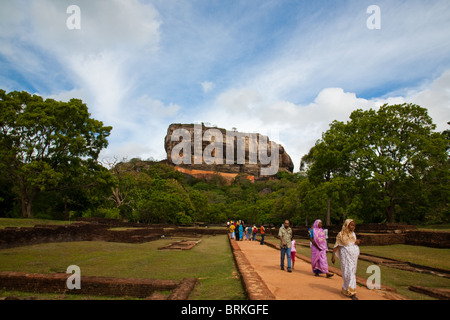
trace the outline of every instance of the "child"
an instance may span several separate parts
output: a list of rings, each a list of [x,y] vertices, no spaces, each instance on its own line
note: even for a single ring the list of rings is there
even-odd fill
[[[293,271],[294,269],[295,261],[296,249],[295,244],[296,246],[296,242],[294,238],[294,237],[293,233],[291,239],[292,239],[291,252],[292,269]]]

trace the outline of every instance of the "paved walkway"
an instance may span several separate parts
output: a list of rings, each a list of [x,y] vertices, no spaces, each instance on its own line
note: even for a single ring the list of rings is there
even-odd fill
[[[256,273],[277,300],[350,300],[340,293],[342,286],[342,278],[337,274],[331,278],[326,278],[324,274],[316,278],[311,270],[311,265],[303,260],[297,257],[295,264],[295,268],[292,273],[280,270],[280,251],[268,245],[261,245],[256,241],[239,241],[233,248],[242,252],[249,264],[249,269]],[[395,293],[386,292],[385,290],[369,290],[364,286],[357,286],[357,297],[361,300],[383,300],[398,299]],[[235,239],[231,241],[236,243]]]

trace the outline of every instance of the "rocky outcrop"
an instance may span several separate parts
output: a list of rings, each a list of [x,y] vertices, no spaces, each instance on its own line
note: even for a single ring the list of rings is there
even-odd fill
[[[203,125],[185,124],[170,124],[165,139],[165,147],[168,163],[173,164],[177,170],[195,176],[207,176],[213,174],[219,174],[228,180],[240,175],[246,176],[247,179],[251,180],[268,178],[275,175],[278,171],[293,172],[294,165],[290,157],[282,146],[257,133],[244,133],[226,130],[221,128],[207,127]]]

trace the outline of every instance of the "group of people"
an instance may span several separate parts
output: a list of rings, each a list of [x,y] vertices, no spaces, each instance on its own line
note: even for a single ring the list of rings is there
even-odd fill
[[[331,260],[334,265],[335,261],[335,256],[339,257],[343,279],[342,294],[354,300],[357,300],[356,293],[356,276],[357,262],[359,254],[359,247],[360,241],[356,239],[355,231],[355,223],[353,219],[347,219],[336,238],[336,242],[332,251],[332,256]],[[327,278],[331,277],[335,274],[329,272],[327,258],[326,254],[329,250],[327,241],[327,237],[323,229],[321,220],[316,220],[310,230],[311,252],[311,263],[312,271],[317,277],[321,274],[325,274]],[[287,257],[287,271],[291,272],[294,267],[296,250],[294,237],[288,220],[286,220],[279,230],[278,236],[280,240],[281,260],[281,270],[284,270],[285,262],[285,257]]]
[[[255,224],[252,227],[251,225],[245,226],[243,219],[237,221],[228,221],[227,226],[229,230],[231,239],[235,239],[237,241],[241,241],[245,240],[252,241],[256,241],[256,236],[259,231],[261,237],[260,244],[262,245],[264,244],[265,230],[264,226],[262,225],[258,229]]]
[[[359,250],[360,240],[356,239],[355,230],[355,222],[352,218],[346,220],[336,238],[336,243],[331,251],[328,246],[328,240],[327,230],[323,229],[322,221],[318,218],[309,230],[310,243],[311,247],[311,263],[312,271],[317,277],[324,273],[327,279],[335,275],[328,270],[327,252],[332,252],[332,256],[331,260],[334,265],[336,255],[339,259],[343,278],[342,294],[356,301],[356,276],[357,262],[360,251]],[[281,270],[285,270],[285,261],[287,257],[287,271],[291,273],[295,266],[296,244],[289,220],[286,220],[279,230],[278,235],[280,242],[281,259],[280,264]],[[243,240],[255,241],[258,230],[261,236],[260,244],[264,245],[265,229],[263,224],[258,228],[254,225],[245,226],[243,219],[236,221],[228,221],[227,226],[229,230],[231,239],[238,241],[245,241]]]

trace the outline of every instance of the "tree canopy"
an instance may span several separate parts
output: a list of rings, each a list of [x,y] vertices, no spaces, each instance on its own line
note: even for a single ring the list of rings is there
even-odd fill
[[[21,212],[24,217],[32,217],[32,204],[40,191],[73,188],[92,184],[86,180],[102,170],[97,161],[100,151],[107,146],[107,139],[112,128],[103,126],[102,122],[91,118],[86,105],[77,99],[72,99],[68,102],[62,102],[51,99],[44,99],[40,96],[18,91],[7,93],[0,89],[0,168],[8,181],[12,184],[14,192],[21,198]]]
[[[385,105],[376,110],[354,110],[346,122],[335,121],[302,159],[300,172],[294,173],[281,172],[267,180],[251,182],[239,176],[229,185],[219,174],[202,180],[181,173],[164,161],[133,159],[101,164],[98,158],[101,150],[107,147],[111,128],[92,118],[86,105],[79,99],[62,102],[18,91],[7,93],[0,89],[0,217],[42,217],[56,219],[70,219],[78,217],[104,217],[151,223],[169,223],[187,225],[195,223],[221,223],[229,219],[240,219],[248,223],[280,224],[287,218],[295,225],[309,225],[316,219],[323,219],[325,225],[340,223],[349,216],[360,222],[384,222],[435,223],[448,222],[450,193],[449,130],[438,133],[426,109],[413,104]]]
[[[404,212],[406,208],[416,211],[418,202],[432,186],[435,192],[441,193],[448,173],[448,138],[442,133],[434,132],[435,127],[425,108],[412,104],[384,105],[377,110],[355,110],[350,116],[350,120],[346,123],[335,121],[331,124],[329,129],[303,159],[304,164],[308,165],[308,177],[316,184],[335,182],[337,179],[351,181],[356,188],[349,195],[348,202],[355,206],[360,202],[361,210],[372,212],[372,220],[383,211],[385,221],[394,222],[397,213]],[[329,187],[328,191],[344,189]],[[348,185],[345,190],[350,190]],[[436,170],[440,170],[438,176]]]

